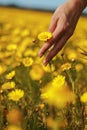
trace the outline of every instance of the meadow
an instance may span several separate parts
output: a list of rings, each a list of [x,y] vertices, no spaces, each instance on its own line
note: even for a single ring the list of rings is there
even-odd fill
[[[41,58],[38,57],[39,50],[44,43],[38,39],[38,35],[42,32],[47,31],[53,12],[48,12],[29,10],[9,8],[4,8],[0,7],[0,130],[87,130],[87,16],[81,16],[79,20],[73,36],[68,40],[66,44],[63,48],[53,59],[47,66],[44,66],[43,63],[44,56]]]

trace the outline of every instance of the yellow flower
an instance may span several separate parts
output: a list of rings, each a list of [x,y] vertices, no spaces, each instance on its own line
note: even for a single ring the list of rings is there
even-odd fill
[[[31,56],[35,57],[37,54],[37,52],[33,50],[27,49],[26,50],[24,53],[25,58],[27,56]]]
[[[49,89],[42,93],[41,96],[41,97],[44,101],[45,102],[49,104],[49,105],[53,105],[57,107],[61,108],[65,107],[67,103],[72,103],[70,102],[74,103],[75,99],[75,94],[74,96],[73,92],[71,92],[68,88],[64,86],[64,89],[59,90],[61,89],[54,89],[52,85],[50,88],[49,86]]]
[[[52,38],[52,33],[50,32],[43,32],[38,35],[38,39],[41,41],[46,41]]]
[[[24,95],[24,91],[20,89],[16,89],[14,90],[8,94],[9,101],[10,100],[15,101],[19,101]]]
[[[61,68],[62,71],[69,70],[71,68],[71,64],[70,63],[66,63],[62,65]]]
[[[12,51],[17,49],[17,45],[15,44],[9,44],[7,47],[8,52],[9,51]]]
[[[87,92],[83,93],[83,94],[80,98],[81,102],[86,103],[87,103]]]
[[[0,65],[0,75],[4,73],[6,70],[7,69],[5,65]]]
[[[44,75],[44,71],[42,67],[40,65],[36,64],[32,67],[32,68],[29,73],[30,77],[34,80],[40,80]]]
[[[8,126],[7,126],[5,130],[22,130],[22,128],[18,126],[14,125],[10,125]]]
[[[79,58],[78,55],[77,51],[74,49],[69,48],[71,47],[67,47],[64,52],[65,53],[67,57],[70,61],[75,60]]]
[[[59,76],[56,78],[54,78],[53,82],[48,84],[45,88],[43,88],[41,93],[41,97],[44,101],[50,105],[53,105],[57,107],[66,107],[64,106],[68,103],[74,102],[75,96],[71,90],[69,90],[69,86],[68,88],[66,81],[65,83],[65,77],[61,75],[57,75]]]
[[[9,111],[8,110],[7,117],[7,121],[11,124],[19,125],[22,121],[23,117],[22,112],[20,110],[13,108]]]
[[[42,66],[45,72],[54,72],[55,68],[56,67],[52,64],[50,68],[50,65],[44,66],[45,65]]]
[[[15,82],[7,82],[5,83],[1,86],[2,91],[3,90],[11,89],[15,88]]]
[[[65,76],[59,75],[53,79],[52,84],[54,87],[59,87],[59,88],[63,86],[65,83]]]
[[[15,75],[15,71],[14,70],[12,71],[6,75],[6,79],[12,79]]]
[[[83,69],[83,65],[79,63],[79,65],[78,63],[75,67],[77,72],[81,71]]]
[[[49,128],[53,130],[59,130],[60,125],[58,124],[62,123],[58,120],[54,119],[50,116],[46,118],[46,123]]]
[[[45,106],[43,103],[41,105],[40,103],[38,107],[41,109],[43,109]]]
[[[33,63],[33,59],[31,57],[27,57],[23,59],[22,62],[26,68],[27,67],[28,67],[32,65]]]
[[[71,48],[67,53],[66,51],[68,59],[71,60],[79,58],[78,57],[78,55],[76,51],[75,50],[71,50]]]

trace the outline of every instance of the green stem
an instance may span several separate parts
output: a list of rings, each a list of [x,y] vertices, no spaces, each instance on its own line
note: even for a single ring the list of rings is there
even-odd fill
[[[82,104],[82,118],[81,116],[82,120],[82,130],[85,129],[85,124],[84,113],[84,106]]]
[[[72,78],[68,71],[66,71],[67,76],[68,75],[72,88],[73,93],[76,93],[75,88],[75,83]]]
[[[84,104],[81,103],[80,98],[78,95],[80,105],[81,113],[81,117],[79,118],[81,118],[80,122],[82,130],[86,129],[85,128],[85,117],[84,113],[85,109]],[[79,109],[79,108],[78,107],[78,109]]]
[[[72,78],[70,73],[66,70],[65,72],[69,78],[70,82],[72,86],[72,89],[73,93],[76,93],[75,88],[75,84]],[[65,63],[64,54],[60,55],[62,56],[63,62],[64,63]]]
[[[1,107],[1,102],[0,105],[0,130],[2,130],[3,124],[3,111]]]

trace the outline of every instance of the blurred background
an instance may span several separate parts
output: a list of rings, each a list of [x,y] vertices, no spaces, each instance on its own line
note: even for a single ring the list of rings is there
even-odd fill
[[[50,0],[0,0],[0,5],[9,6],[7,5],[11,6],[15,6],[25,8],[34,9],[47,10],[54,11],[57,7],[58,6],[67,0],[51,0],[51,3]],[[82,12],[87,13],[87,8]]]

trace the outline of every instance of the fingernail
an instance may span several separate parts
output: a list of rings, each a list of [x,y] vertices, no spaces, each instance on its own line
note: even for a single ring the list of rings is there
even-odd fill
[[[48,65],[48,61],[44,60],[43,63],[46,67],[47,63]]]
[[[37,54],[40,56],[38,57],[42,57],[43,54],[41,53]]]

